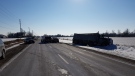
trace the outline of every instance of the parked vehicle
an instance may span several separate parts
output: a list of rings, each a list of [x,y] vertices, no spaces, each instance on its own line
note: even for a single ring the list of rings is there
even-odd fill
[[[0,56],[3,60],[5,58],[6,50],[5,51],[5,46],[2,40],[0,38]]]
[[[41,40],[41,43],[58,43],[59,41],[59,39],[55,37],[47,36],[43,36]]]
[[[30,37],[29,37],[25,39],[24,42],[25,43],[30,43],[28,44],[32,43],[35,43],[34,39]]]
[[[52,42],[54,43],[58,43],[59,41],[59,39],[55,37],[52,37]]]
[[[103,46],[109,45],[113,44],[113,40],[111,38],[107,37],[104,36],[99,34],[100,33],[89,33],[79,34],[75,33],[73,39],[73,44],[87,45],[92,46],[98,45]]]

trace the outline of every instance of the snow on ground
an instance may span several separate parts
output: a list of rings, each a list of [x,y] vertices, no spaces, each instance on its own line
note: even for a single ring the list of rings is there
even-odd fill
[[[59,66],[58,68],[58,72],[59,70],[62,74],[67,76],[68,75],[68,71],[64,69],[61,69]]]
[[[2,38],[2,40],[3,42],[16,40],[16,39],[20,39],[18,38]],[[22,37],[21,39],[23,39]]]
[[[135,37],[111,37],[113,40],[114,45],[115,44],[124,45],[131,46],[135,46]],[[58,37],[59,39],[66,40],[71,40],[72,42],[73,37]]]
[[[125,45],[131,46],[135,46],[135,37],[111,37],[113,40],[114,44]]]
[[[8,50],[18,46],[21,44],[24,44],[22,43],[18,43],[20,44],[16,44],[8,48],[5,49]]]
[[[101,52],[115,55],[126,58],[130,59],[135,60],[135,44],[134,46],[135,43],[131,45],[120,44],[116,44],[107,46],[101,46],[103,47],[99,46],[92,47],[88,46],[84,46],[76,45],[76,46],[84,48],[90,49]],[[67,40],[60,39],[59,41],[63,43],[67,43],[72,44],[72,40],[65,39]]]
[[[1,40],[3,41],[3,42],[15,40],[18,38],[5,38]]]

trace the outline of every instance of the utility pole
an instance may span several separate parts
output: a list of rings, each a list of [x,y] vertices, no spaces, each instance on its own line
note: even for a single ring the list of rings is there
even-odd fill
[[[21,25],[21,19],[19,19],[20,27],[20,32],[22,32]]]
[[[32,31],[32,37],[33,35],[33,29]]]
[[[29,31],[29,37],[31,35],[30,31],[30,27],[28,27]]]
[[[20,38],[23,36],[22,33],[23,32],[21,26],[21,19],[19,19],[20,29],[20,36],[19,34]]]
[[[28,27],[29,31],[30,34],[30,27]]]

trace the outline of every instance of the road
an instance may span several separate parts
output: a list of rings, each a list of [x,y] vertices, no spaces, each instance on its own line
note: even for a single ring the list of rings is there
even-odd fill
[[[135,74],[135,65],[109,57],[96,53],[82,49],[64,44],[56,43],[40,44],[40,42],[38,41],[34,44],[30,45],[30,47],[29,47],[15,59],[6,67],[0,71],[0,76],[134,76]]]

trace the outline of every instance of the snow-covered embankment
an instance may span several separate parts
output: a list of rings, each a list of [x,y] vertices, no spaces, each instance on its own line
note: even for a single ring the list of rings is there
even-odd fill
[[[92,47],[88,46],[82,46],[76,45],[79,47],[90,49],[101,52],[110,54],[119,56],[125,58],[135,60],[135,45],[127,45],[123,44],[122,46],[121,42],[119,45],[118,41],[116,45],[114,42],[114,45],[104,46],[101,47],[101,46]],[[72,44],[72,40],[67,40],[69,39],[66,40],[60,39],[60,42],[63,43],[67,43]]]

